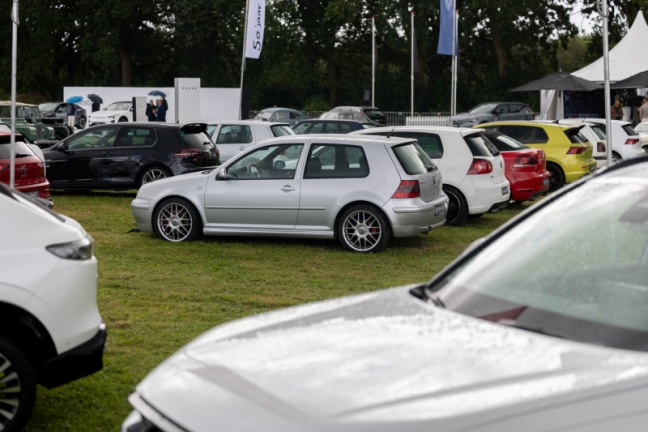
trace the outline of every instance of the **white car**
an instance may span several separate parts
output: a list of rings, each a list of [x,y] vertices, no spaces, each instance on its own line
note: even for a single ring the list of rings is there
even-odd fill
[[[29,418],[36,398],[36,383],[52,388],[91,374],[101,369],[106,336],[106,330],[97,307],[97,262],[93,254],[93,240],[76,221],[57,213],[0,184],[0,270],[0,396],[0,430],[21,431]]]
[[[648,160],[625,161],[555,192],[468,249],[428,283],[375,291],[266,313],[218,326],[188,344],[151,372],[128,398],[134,409],[122,425],[122,431],[207,432],[216,430],[244,432],[431,432],[645,432],[648,424],[648,187]]]
[[[560,124],[571,126],[576,125],[585,125],[579,130],[583,135],[592,145],[592,157],[597,161],[597,169],[601,169],[607,165],[606,135],[598,125],[593,123],[584,123],[580,121],[572,119],[562,119],[557,122]]]
[[[259,120],[232,120],[230,121],[214,121],[208,122],[207,133],[219,149],[221,164],[237,154],[266,139],[295,134],[288,123],[276,122],[270,122]]]
[[[612,155],[614,161],[623,160],[645,155],[646,153],[642,146],[642,142],[640,136],[633,130],[631,122],[620,120],[611,120],[612,132]],[[605,133],[606,137],[609,135],[606,130],[606,119],[598,118],[576,119],[582,122],[591,123],[597,125]],[[611,141],[606,138],[607,142]]]
[[[450,200],[446,224],[451,225],[461,225],[468,215],[481,215],[488,212],[499,210],[507,205],[510,195],[510,185],[504,174],[504,161],[498,150],[486,139],[482,138],[480,129],[428,126],[396,126],[390,127],[372,128],[353,132],[351,134],[394,136],[418,139],[419,144],[438,166],[442,174],[444,191]]]
[[[113,102],[105,108],[91,113],[88,119],[88,125],[91,126],[101,124],[107,124],[121,122],[133,122],[133,103],[129,101]]]
[[[634,130],[638,133],[641,139],[644,150],[648,151],[648,122],[641,122],[634,126]]]

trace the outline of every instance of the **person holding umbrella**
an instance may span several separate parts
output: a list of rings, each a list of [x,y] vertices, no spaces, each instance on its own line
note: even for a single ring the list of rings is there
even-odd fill
[[[67,105],[68,127],[74,128],[75,124],[77,103],[82,101],[84,99],[79,96],[72,96],[66,100]]]
[[[166,113],[168,109],[168,105],[166,100],[163,96],[157,100],[156,119],[159,122],[166,122]]]
[[[100,106],[103,102],[102,98],[99,96],[95,94],[88,94],[88,100],[89,98],[92,103],[91,110],[93,112],[99,111],[100,107]]]

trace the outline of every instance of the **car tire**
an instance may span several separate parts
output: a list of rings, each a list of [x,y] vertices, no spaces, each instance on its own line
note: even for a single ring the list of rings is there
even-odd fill
[[[0,368],[2,379],[0,389],[0,398],[3,402],[0,414],[0,429],[6,432],[22,431],[29,418],[34,406],[36,395],[36,387],[33,369],[24,354],[8,339],[0,335]]]
[[[142,171],[139,177],[138,186],[140,187],[145,184],[158,180],[172,176],[168,171],[163,168],[159,167],[149,167]]]
[[[346,249],[350,251],[365,253],[379,252],[385,249],[390,240],[391,234],[391,228],[385,216],[376,208],[369,205],[361,204],[350,207],[341,214],[337,228],[337,235],[339,240]]]
[[[120,117],[118,120],[118,122],[128,122],[128,118],[124,117]]]
[[[468,214],[468,208],[466,200],[461,192],[453,187],[446,186],[442,189],[449,199],[448,208],[446,219],[446,225],[457,226],[464,224]]]
[[[195,207],[188,200],[178,197],[164,199],[156,208],[153,217],[153,225],[156,235],[161,239],[172,242],[191,241],[198,237],[202,231],[202,221]]]
[[[553,192],[559,189],[565,185],[565,177],[563,172],[561,168],[557,164],[551,163],[547,163],[546,166],[547,171],[550,173],[550,177],[549,192]]]
[[[77,124],[77,128],[82,129],[84,129],[86,126],[87,121],[85,116],[81,116],[79,119]]]
[[[615,163],[619,162],[623,160],[623,158],[620,154],[615,151],[613,151],[612,154],[612,159],[613,163]]]

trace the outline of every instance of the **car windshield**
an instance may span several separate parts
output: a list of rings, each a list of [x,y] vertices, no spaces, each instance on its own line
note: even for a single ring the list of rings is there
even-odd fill
[[[274,112],[266,111],[261,111],[256,115],[255,119],[265,120],[265,121],[269,120],[273,113]]]
[[[130,109],[133,103],[129,102],[116,102],[109,105],[105,108],[105,110],[112,111],[126,111]]]
[[[500,151],[515,151],[530,148],[518,141],[513,138],[503,134],[492,131],[484,136]]]
[[[644,351],[648,351],[648,210],[648,183],[638,164],[634,169],[632,180],[617,173],[610,173],[583,184],[522,220],[512,229],[503,231],[492,241],[429,288],[429,294],[436,303],[458,312],[479,318],[592,344]]]
[[[60,104],[58,103],[42,103],[44,104],[40,104],[39,107],[41,111],[54,111],[57,107]]]
[[[468,112],[472,114],[488,114],[492,113],[498,104],[494,103],[484,103],[486,104],[481,104],[472,108]]]

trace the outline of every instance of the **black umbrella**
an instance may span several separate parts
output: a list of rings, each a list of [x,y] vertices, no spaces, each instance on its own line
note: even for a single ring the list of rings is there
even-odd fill
[[[612,89],[642,88],[648,87],[648,71],[643,71],[620,81],[618,81],[610,85],[611,90]]]
[[[88,94],[87,97],[93,102],[99,104],[103,104],[103,101],[101,97],[95,94]]]
[[[148,93],[148,95],[153,96],[158,96],[166,98],[166,94],[163,92],[159,90],[153,90]]]
[[[536,80],[515,88],[509,91],[526,91],[549,90],[582,91],[590,91],[602,88],[601,85],[584,79],[570,74],[560,72],[558,73],[550,74]]]

